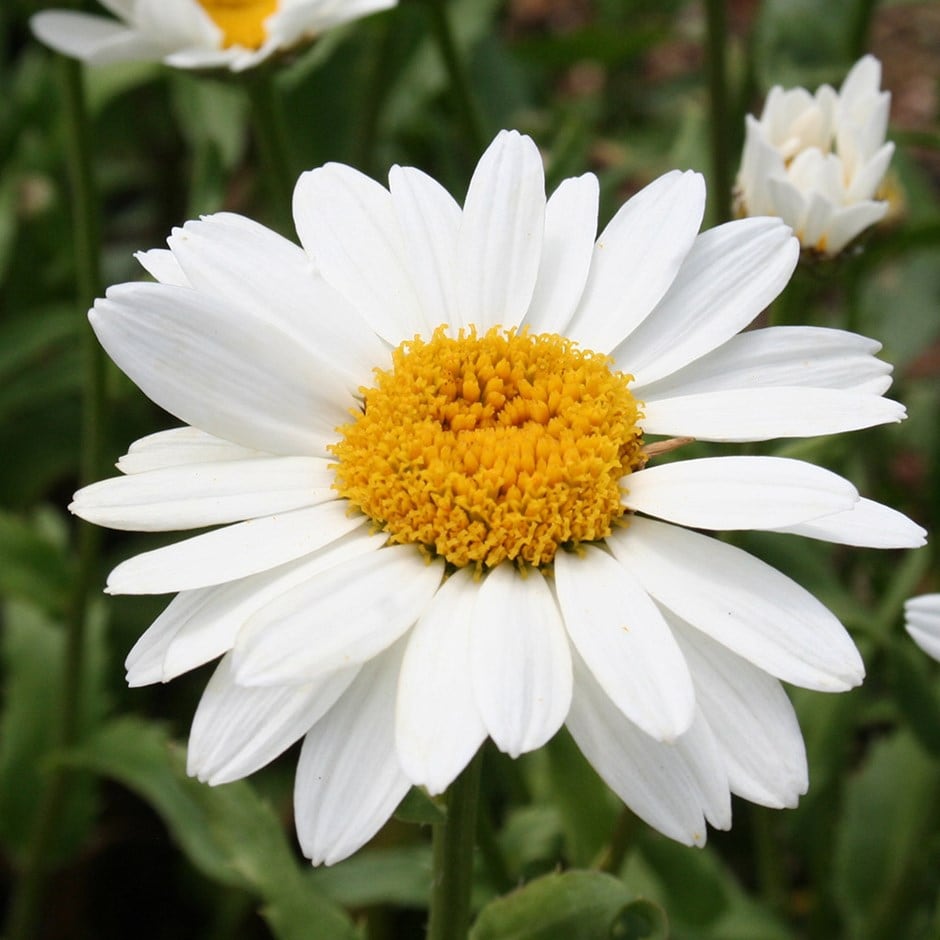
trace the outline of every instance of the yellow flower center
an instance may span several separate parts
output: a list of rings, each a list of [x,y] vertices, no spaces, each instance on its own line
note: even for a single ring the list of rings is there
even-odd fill
[[[392,368],[376,371],[375,386],[361,389],[364,401],[353,421],[339,428],[343,438],[330,449],[337,459],[335,489],[388,533],[392,542],[417,544],[456,566],[494,566],[506,560],[520,560],[532,565],[550,564],[560,546],[601,539],[610,534],[612,521],[623,514],[621,478],[644,465],[638,406],[627,386],[633,377],[611,370],[609,358],[580,348],[561,336],[492,329],[480,338],[473,328],[452,339],[441,326],[427,342],[417,337],[394,350]]]
[[[266,18],[276,11],[279,0],[197,0],[207,14],[223,33],[223,47],[240,46],[251,49],[258,49],[264,42],[266,34],[263,24]]]

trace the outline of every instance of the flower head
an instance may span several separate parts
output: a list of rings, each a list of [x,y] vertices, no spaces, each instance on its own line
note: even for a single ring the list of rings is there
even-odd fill
[[[828,434],[902,419],[902,406],[881,396],[891,381],[872,341],[835,330],[789,327],[740,332],[787,284],[799,246],[779,219],[744,219],[698,234],[706,193],[697,173],[667,173],[627,201],[597,239],[598,183],[592,174],[567,180],[546,200],[541,158],[531,139],[503,131],[482,156],[462,208],[438,183],[414,168],[393,167],[388,189],[347,166],[330,164],[302,175],[293,202],[302,248],[245,218],[224,213],[188,223],[139,259],[159,283],[119,284],[91,310],[92,325],[111,358],[155,401],[187,424],[138,441],[117,465],[124,475],[79,490],[71,509],[87,520],[123,529],[219,528],[122,562],[108,578],[111,593],[180,592],[127,657],[131,685],[164,681],[221,655],[193,722],[189,771],[214,784],[248,775],[303,737],[295,794],[297,828],[304,850],[314,861],[336,861],[358,848],[384,823],[411,784],[444,791],[487,737],[512,757],[542,746],[564,723],[603,778],[641,817],[677,840],[703,844],[707,825],[729,826],[731,792],[770,806],[793,806],[807,784],[802,738],[780,680],[833,692],[858,684],[864,669],[853,643],[837,619],[795,582],[739,549],[691,529],[765,529],[860,545],[919,545],[923,531],[895,511],[861,498],[849,482],[805,462],[774,457],[734,456],[656,462],[675,435],[730,442]]]
[[[742,215],[778,215],[793,228],[803,247],[830,256],[838,254],[854,237],[886,215],[888,203],[876,199],[895,146],[885,141],[891,94],[880,91],[881,67],[879,61],[868,54],[853,66],[838,93],[825,84],[812,95],[801,87],[786,90],[775,85],[769,93],[759,121],[749,114],[746,119],[746,140],[737,185],[737,201]]]
[[[45,11],[35,15],[30,22],[38,39],[57,51],[95,65],[131,60],[160,61],[180,68],[227,68],[237,72],[253,67],[276,52],[296,46],[337,25],[395,5],[398,0],[100,0],[119,20],[71,11]]]
[[[940,594],[925,594],[905,601],[905,629],[918,646],[925,652],[940,662]]]

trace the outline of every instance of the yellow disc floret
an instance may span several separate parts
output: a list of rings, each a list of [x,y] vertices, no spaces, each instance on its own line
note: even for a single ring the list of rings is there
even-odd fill
[[[397,543],[415,543],[456,566],[492,567],[508,559],[541,566],[551,562],[560,546],[601,539],[610,534],[612,521],[623,514],[621,479],[644,464],[637,402],[627,388],[632,377],[612,370],[609,358],[577,347],[573,342],[556,335],[490,329],[482,338],[473,328],[453,339],[441,326],[427,342],[417,337],[394,350],[392,368],[376,371],[376,385],[361,389],[364,403],[352,422],[338,429],[343,437],[331,450],[337,459],[335,488]]]
[[[279,0],[197,0],[207,14],[223,33],[223,47],[240,46],[251,49],[258,49],[264,43],[266,36],[264,21],[277,10]]]

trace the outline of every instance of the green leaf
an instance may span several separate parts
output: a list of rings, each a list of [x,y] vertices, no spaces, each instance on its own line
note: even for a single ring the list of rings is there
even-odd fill
[[[630,903],[619,912],[611,929],[611,937],[617,940],[668,940],[668,921],[662,908],[647,899],[640,899]]]
[[[36,526],[10,513],[0,512],[0,593],[35,604],[39,608],[53,614],[60,614],[66,609],[73,578],[73,567],[62,548]]]
[[[924,837],[940,818],[940,765],[922,751],[914,739],[903,731],[873,745],[865,768],[848,783],[843,817],[835,839],[833,891],[851,937],[861,940],[910,936],[906,928],[921,902],[932,909],[935,903],[936,873],[930,866],[931,844]]]
[[[432,825],[444,821],[446,814],[446,809],[436,802],[423,790],[417,787],[412,787],[402,800],[394,814],[395,818],[405,822],[423,825]]]
[[[14,859],[22,858],[39,822],[38,815],[48,781],[50,762],[55,750],[61,725],[65,635],[61,625],[50,620],[32,606],[9,601],[3,608],[2,657],[5,675],[4,709],[0,715],[0,840]],[[66,793],[66,801],[48,863],[52,864],[72,856],[85,840],[96,813],[97,795],[93,779],[81,774],[70,781]],[[106,705],[103,689],[105,634],[102,617],[90,617],[86,631],[86,664],[80,720],[83,733],[100,721]]]
[[[359,936],[350,919],[339,907],[319,892],[296,862],[277,817],[246,781],[212,789],[186,776],[184,755],[161,728],[129,717],[111,723],[94,738],[63,758],[70,766],[80,766],[118,780],[153,806],[193,865],[212,880],[251,891],[262,901],[261,912],[279,940],[305,940],[313,935],[324,940],[352,940]]]
[[[617,937],[643,937],[642,933],[614,933],[627,927],[638,929],[645,908],[626,911],[634,900],[625,885],[612,876],[597,872],[571,871],[546,875],[511,893],[490,903],[480,914],[470,933],[471,940],[600,940]],[[660,936],[653,932],[647,936]],[[626,923],[620,916],[626,915]]]
[[[905,635],[897,637],[887,650],[888,668],[894,699],[912,731],[921,745],[936,757],[940,759],[940,691],[933,678],[934,670],[932,661]]]
[[[320,891],[347,907],[356,908],[390,903],[400,906],[419,908],[427,906],[432,875],[431,846],[423,844],[397,848],[364,850],[334,866],[318,868],[311,872],[310,877]]]

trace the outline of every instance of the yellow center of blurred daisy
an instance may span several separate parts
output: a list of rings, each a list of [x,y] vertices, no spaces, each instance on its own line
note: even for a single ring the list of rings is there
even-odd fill
[[[207,14],[223,33],[223,47],[228,48],[236,45],[256,50],[262,45],[266,37],[263,21],[278,8],[278,0],[197,0]]]
[[[644,465],[638,406],[628,387],[632,377],[612,370],[609,358],[586,350],[559,336],[493,328],[480,337],[473,328],[452,339],[441,326],[427,342],[417,337],[394,350],[392,368],[376,371],[375,386],[361,389],[364,404],[352,422],[339,428],[343,439],[330,448],[337,459],[335,488],[386,532],[392,542],[418,544],[456,566],[494,566],[508,559],[535,565],[550,564],[560,546],[601,539],[610,534],[612,521],[623,514],[621,478]]]

